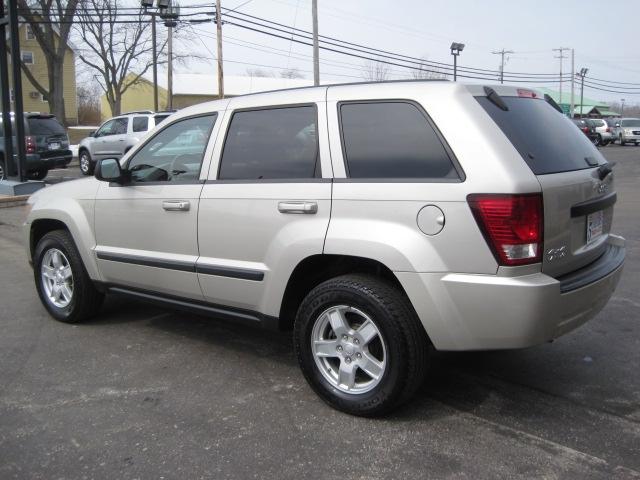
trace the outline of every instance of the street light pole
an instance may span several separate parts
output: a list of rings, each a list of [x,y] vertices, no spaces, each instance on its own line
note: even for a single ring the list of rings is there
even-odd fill
[[[157,44],[156,35],[156,15],[153,13],[151,13],[152,25],[152,39],[153,71],[153,78],[154,100],[154,111],[159,111],[158,98],[158,91],[157,68],[157,53],[156,42]]]
[[[624,111],[624,106],[625,100],[623,97],[621,100],[621,117],[623,117]]]
[[[464,49],[465,45],[461,43],[453,42],[450,47],[451,53],[454,58],[454,82],[457,81],[457,57],[463,49]]]

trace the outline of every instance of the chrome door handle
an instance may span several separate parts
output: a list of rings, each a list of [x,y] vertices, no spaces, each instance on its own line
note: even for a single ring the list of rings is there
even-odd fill
[[[190,202],[181,200],[179,201],[163,201],[162,204],[164,210],[169,211],[188,211],[190,208]]]
[[[317,213],[318,209],[317,202],[313,201],[283,201],[278,203],[278,211],[281,213],[304,214],[313,214]]]

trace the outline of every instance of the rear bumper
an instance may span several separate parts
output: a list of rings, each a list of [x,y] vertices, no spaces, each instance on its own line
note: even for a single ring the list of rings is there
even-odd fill
[[[625,251],[623,238],[610,236],[608,252],[590,265],[571,275],[556,279],[542,273],[513,277],[490,275],[458,274],[426,274],[397,272],[396,275],[405,289],[436,349],[441,350],[473,350],[522,348],[550,341],[578,327],[593,317],[605,306],[615,289],[622,273]]]
[[[66,166],[71,162],[72,158],[71,151],[63,151],[58,155],[53,155],[49,157],[44,157],[39,154],[26,154],[26,166],[27,170],[35,170],[44,168],[49,169]]]

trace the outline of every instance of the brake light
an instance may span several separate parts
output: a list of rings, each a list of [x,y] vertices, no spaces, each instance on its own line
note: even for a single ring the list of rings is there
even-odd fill
[[[35,137],[31,136],[25,136],[25,141],[26,153],[36,153],[37,148],[36,141]]]
[[[608,133],[611,131],[610,128],[611,127],[607,127],[605,131]]]
[[[589,132],[589,128],[587,127],[583,127],[582,129],[584,133],[588,133]]]
[[[519,97],[530,98],[538,98],[537,93],[533,91],[524,89],[517,89],[517,92]]]
[[[473,194],[468,196],[468,201],[475,218],[496,258],[500,265],[511,266],[530,264],[540,262],[543,244],[543,210],[542,197],[541,193],[512,195],[508,194]]]

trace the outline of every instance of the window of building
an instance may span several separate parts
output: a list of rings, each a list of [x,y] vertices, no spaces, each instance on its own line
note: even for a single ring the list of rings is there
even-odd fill
[[[32,29],[30,25],[26,25],[25,32],[26,36],[26,40],[34,40],[35,38],[35,36]]]
[[[34,56],[33,52],[26,51],[22,51],[21,53],[21,57],[22,61],[25,65],[33,65],[34,63]]]
[[[430,179],[459,179],[458,174],[442,142],[422,111],[414,104],[406,102],[389,102],[347,103],[340,105],[341,131],[347,171],[350,178]]]
[[[234,112],[227,134],[221,160],[219,179],[248,180],[271,179],[305,179],[319,176],[317,128],[317,115],[315,106],[287,107]]]

